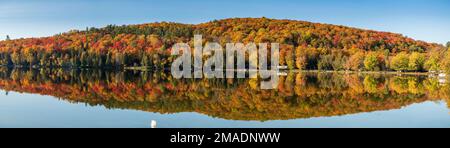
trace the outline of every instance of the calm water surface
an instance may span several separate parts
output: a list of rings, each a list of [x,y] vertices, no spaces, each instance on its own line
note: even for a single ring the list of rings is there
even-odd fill
[[[249,79],[185,80],[178,80],[171,78],[170,74],[160,74],[131,71],[121,72],[49,70],[25,70],[1,69],[0,74],[0,127],[150,127],[152,121],[156,122],[158,127],[164,128],[179,127],[450,127],[450,111],[448,106],[450,87],[439,77],[421,76],[366,74],[310,73],[290,73],[286,76],[280,76],[280,82],[275,90],[259,90],[259,80]]]

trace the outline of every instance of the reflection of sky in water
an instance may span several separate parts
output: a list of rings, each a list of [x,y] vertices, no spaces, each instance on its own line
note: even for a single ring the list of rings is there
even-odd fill
[[[11,92],[6,96],[4,91],[0,91],[0,127],[149,127],[152,120],[157,121],[157,127],[450,127],[450,112],[445,102],[426,102],[405,107],[398,110],[382,111],[335,117],[325,117],[306,119],[298,119],[282,121],[268,121],[264,122],[254,121],[236,121],[214,118],[195,113],[162,114],[127,110],[109,110],[100,106],[94,107],[90,107],[84,104],[72,104],[65,101],[60,101],[54,97],[26,94]]]

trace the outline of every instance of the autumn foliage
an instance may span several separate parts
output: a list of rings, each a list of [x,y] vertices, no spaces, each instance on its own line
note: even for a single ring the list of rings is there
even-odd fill
[[[280,43],[281,64],[286,65],[291,69],[355,70],[392,70],[390,59],[401,53],[420,53],[427,57],[432,56],[428,53],[435,50],[445,51],[444,46],[411,39],[398,34],[359,29],[341,26],[289,20],[279,20],[263,18],[238,18],[232,19],[218,20],[195,25],[164,22],[138,25],[120,26],[111,25],[103,28],[89,28],[83,31],[72,31],[56,35],[51,37],[8,40],[0,42],[0,65],[23,67],[87,67],[104,68],[145,67],[153,69],[159,69],[167,67],[175,58],[169,55],[172,45],[179,42],[192,43],[194,34],[201,34],[207,42],[215,41],[223,45],[230,42]],[[427,69],[408,69],[414,71],[423,71]],[[368,54],[370,59],[364,62]]]

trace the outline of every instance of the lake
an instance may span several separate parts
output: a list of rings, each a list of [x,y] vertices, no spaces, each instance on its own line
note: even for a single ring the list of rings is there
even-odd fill
[[[450,87],[445,80],[436,76],[419,75],[322,73],[314,72],[286,72],[287,76],[280,76],[277,88],[270,90],[263,90],[258,87],[261,80],[255,79],[174,79],[169,73],[163,72],[123,71],[45,69],[14,69],[0,68],[0,127],[138,127],[149,128],[153,125],[159,128],[223,127],[276,128],[293,127],[297,128],[310,127],[450,127]]]

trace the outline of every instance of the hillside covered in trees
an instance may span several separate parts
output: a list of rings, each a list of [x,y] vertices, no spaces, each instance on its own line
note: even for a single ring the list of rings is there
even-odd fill
[[[450,71],[450,55],[448,51],[448,46],[417,41],[399,34],[358,29],[349,27],[289,20],[279,20],[263,18],[237,18],[233,19],[218,20],[195,25],[164,22],[138,25],[118,26],[110,25],[103,28],[88,28],[83,31],[76,30],[49,37],[12,40],[8,38],[0,43],[0,65],[12,67],[54,67],[77,68],[108,68],[145,67],[151,69],[160,69],[169,67],[175,57],[169,55],[172,45],[179,42],[192,43],[194,34],[203,35],[204,42],[216,41],[223,45],[228,42],[280,43],[280,65],[287,65],[290,69],[319,70],[383,71],[393,70],[398,71]]]

